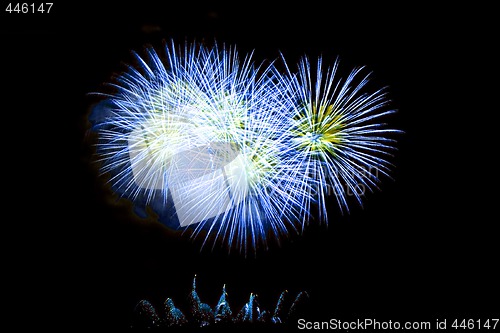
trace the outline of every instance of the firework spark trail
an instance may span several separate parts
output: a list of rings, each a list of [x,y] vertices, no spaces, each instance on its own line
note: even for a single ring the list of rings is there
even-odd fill
[[[361,69],[356,69],[343,81],[336,77],[338,62],[323,76],[321,58],[314,73],[306,57],[300,62],[298,75],[293,74],[286,63],[286,74],[280,73],[273,63],[255,65],[252,53],[241,61],[235,48],[190,44],[178,49],[173,42],[165,46],[165,62],[152,48],[148,48],[144,59],[134,52],[137,66],[131,66],[110,85],[115,92],[103,95],[107,98],[92,114],[93,129],[99,133],[98,149],[103,173],[109,173],[113,189],[139,206],[151,206],[168,225],[176,218],[181,226],[193,230],[193,237],[204,235],[203,248],[210,242],[226,244],[229,249],[236,248],[245,253],[266,245],[270,237],[278,241],[291,232],[300,232],[308,222],[315,205],[322,220],[327,221],[326,207],[329,190],[333,187],[340,209],[348,209],[346,188],[352,191],[360,184],[371,190],[377,187],[379,172],[389,177],[389,164],[385,158],[394,144],[385,135],[394,131],[377,122],[378,118],[394,111],[378,111],[388,103],[383,89],[370,94],[363,93],[370,76],[360,77]],[[355,193],[356,199],[361,203],[361,195]],[[175,205],[175,217],[169,206]]]

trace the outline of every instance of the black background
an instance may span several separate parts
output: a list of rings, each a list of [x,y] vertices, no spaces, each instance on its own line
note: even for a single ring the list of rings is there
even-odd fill
[[[118,2],[85,2],[70,4],[55,2],[50,14],[8,14],[2,9],[0,37],[4,108],[3,136],[8,200],[6,211],[13,213],[4,227],[5,240],[16,240],[4,250],[6,270],[16,283],[10,288],[19,304],[12,309],[23,318],[17,325],[25,325],[38,314],[53,327],[129,327],[132,309],[141,298],[158,305],[169,296],[182,308],[194,274],[198,274],[198,292],[203,301],[214,306],[225,282],[233,309],[241,308],[251,291],[259,295],[263,308],[272,308],[281,290],[288,289],[291,297],[303,289],[310,293],[309,319],[319,321],[335,318],[345,320],[369,318],[398,321],[498,317],[498,220],[490,209],[498,195],[494,185],[495,165],[488,157],[497,152],[486,147],[492,132],[485,130],[494,109],[479,106],[486,98],[487,80],[475,78],[474,73],[487,73],[497,65],[483,56],[483,45],[490,45],[488,8],[438,7],[421,3],[398,5],[353,3],[349,5],[309,1],[300,4],[188,2],[162,4],[158,1]],[[154,221],[135,218],[126,203],[115,201],[92,161],[94,137],[89,133],[86,119],[90,107],[98,100],[87,93],[102,90],[102,85],[132,61],[130,50],[141,51],[146,43],[158,48],[171,38],[178,43],[207,40],[236,46],[242,55],[255,50],[255,60],[276,59],[281,51],[291,64],[307,53],[313,59],[321,54],[327,64],[339,56],[344,69],[364,65],[373,72],[374,85],[387,86],[398,113],[389,119],[391,126],[406,132],[399,136],[392,180],[384,179],[380,190],[367,196],[363,209],[352,202],[350,215],[340,215],[332,205],[329,227],[312,225],[300,236],[293,236],[282,245],[246,258],[222,249],[200,252],[197,243],[173,234]]]

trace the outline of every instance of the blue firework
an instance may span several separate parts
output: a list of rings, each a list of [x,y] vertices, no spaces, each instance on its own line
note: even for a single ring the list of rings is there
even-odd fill
[[[172,44],[167,46],[165,62],[152,48],[148,49],[145,59],[136,54],[138,67],[131,66],[111,86],[116,89],[113,93],[105,95],[108,99],[93,113],[94,127],[100,134],[98,148],[103,163],[102,172],[111,174],[110,181],[116,191],[140,205],[150,205],[166,220],[172,220],[172,205],[179,225],[194,230],[194,237],[202,233],[206,242],[214,239],[245,251],[258,248],[259,243],[265,246],[270,233],[277,239],[294,229],[304,211],[300,206],[308,192],[303,191],[303,179],[291,177],[286,171],[290,101],[281,99],[279,82],[284,81],[270,65],[255,65],[250,54],[242,62],[235,49],[192,45],[180,50]]]
[[[171,226],[192,230],[193,237],[202,237],[203,245],[220,243],[245,253],[266,245],[269,238],[277,240],[291,232],[299,232],[308,220],[313,206],[317,206],[321,216],[326,220],[327,195],[333,190],[341,208],[347,208],[346,192],[362,185],[369,189],[376,187],[379,172],[388,175],[389,169],[385,157],[393,142],[384,135],[394,130],[384,129],[377,119],[394,111],[378,111],[388,103],[382,90],[370,94],[362,93],[368,77],[357,80],[361,70],[355,70],[343,83],[334,76],[337,64],[322,77],[321,59],[314,75],[306,58],[300,63],[298,76],[289,71],[282,75],[272,63],[255,64],[252,53],[241,59],[235,48],[187,44],[182,48],[172,43],[165,46],[164,59],[152,48],[148,48],[144,57],[134,53],[137,65],[131,66],[111,83],[112,93],[103,94],[106,98],[92,112],[93,129],[99,133],[98,149],[103,172],[110,175],[109,181],[116,192],[134,202],[139,207],[152,206],[161,221]],[[357,199],[361,202],[361,195],[354,191]]]
[[[391,164],[389,160],[395,147],[395,140],[390,136],[401,131],[389,128],[381,120],[396,111],[388,107],[390,101],[387,97],[387,87],[370,91],[367,86],[371,73],[365,73],[363,66],[353,69],[345,79],[338,75],[339,62],[337,58],[332,68],[324,68],[321,56],[313,68],[305,55],[300,61],[298,74],[292,74],[287,66],[290,80],[285,90],[294,101],[290,117],[293,124],[290,131],[291,165],[295,168],[291,173],[309,183],[303,187],[310,194],[304,196],[303,208],[310,209],[315,206],[321,222],[327,222],[327,196],[334,196],[341,211],[349,210],[349,197],[353,197],[360,205],[364,194],[377,188],[382,176],[389,176]]]

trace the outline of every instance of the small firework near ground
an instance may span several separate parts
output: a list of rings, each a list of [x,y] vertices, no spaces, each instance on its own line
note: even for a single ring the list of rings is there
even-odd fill
[[[108,175],[113,189],[121,196],[129,199],[139,208],[151,207],[157,214],[160,221],[171,227],[191,230],[193,237],[203,237],[202,247],[219,244],[246,254],[260,247],[266,248],[270,239],[278,242],[288,233],[300,233],[309,222],[328,223],[327,209],[329,197],[334,197],[341,211],[348,211],[348,197],[353,196],[361,205],[364,192],[376,190],[381,177],[390,177],[390,159],[395,142],[391,136],[399,131],[385,126],[383,119],[395,111],[390,108],[385,88],[372,90],[368,88],[371,73],[365,73],[364,68],[355,68],[345,79],[337,75],[339,61],[335,60],[331,67],[324,66],[320,57],[314,66],[304,55],[295,74],[282,55],[281,62],[284,71],[278,71],[277,62],[255,63],[252,53],[241,57],[234,47],[189,44],[179,47],[172,43],[165,45],[164,57],[149,47],[144,57],[135,53],[136,66],[131,65],[109,85],[111,92],[98,94],[105,98],[94,107],[90,117],[92,128],[98,135],[97,150],[103,173]]]
[[[308,292],[302,291],[293,297],[286,290],[281,292],[273,307],[266,309],[260,304],[258,295],[251,293],[243,306],[237,311],[233,311],[224,285],[219,299],[214,307],[201,301],[196,288],[196,275],[193,280],[191,292],[187,296],[188,307],[184,311],[176,306],[173,299],[167,297],[161,306],[155,306],[147,300],[141,300],[136,304],[131,321],[131,328],[140,329],[184,328],[189,329],[204,328],[221,328],[234,329],[262,327],[282,327],[292,322],[304,314],[309,297]]]

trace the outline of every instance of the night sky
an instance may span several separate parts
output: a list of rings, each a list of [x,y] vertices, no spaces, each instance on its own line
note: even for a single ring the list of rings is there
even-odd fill
[[[200,5],[189,2],[159,5],[160,0],[110,4],[89,1],[76,4],[54,3],[51,14],[7,14],[2,7],[0,38],[6,104],[4,128],[12,131],[3,142],[14,136],[25,137],[24,142],[7,146],[9,179],[21,179],[21,186],[11,186],[8,194],[16,206],[4,237],[17,236],[20,240],[11,251],[28,250],[20,259],[9,259],[16,271],[33,278],[15,289],[25,317],[41,308],[49,309],[42,317],[56,326],[127,328],[136,302],[144,298],[157,305],[170,296],[182,309],[195,273],[198,277],[198,292],[203,301],[214,306],[225,282],[233,310],[241,308],[251,292],[258,294],[263,308],[272,309],[281,291],[287,289],[291,297],[303,290],[310,294],[309,318],[316,321],[365,319],[390,320],[483,319],[499,315],[498,260],[498,219],[488,211],[498,194],[487,175],[496,173],[492,164],[482,168],[489,132],[479,132],[487,118],[481,117],[476,103],[485,99],[474,97],[478,83],[471,75],[482,70],[485,59],[468,57],[480,53],[483,35],[488,32],[486,19],[473,26],[470,17],[481,18],[488,9],[438,8],[417,3],[410,5],[327,5],[311,1],[274,7],[267,3],[234,3],[229,5],[208,1]],[[133,61],[130,50],[141,52],[146,44],[158,48],[171,39],[178,43],[202,41],[235,45],[241,54],[253,51],[255,60],[277,59],[281,51],[292,65],[304,54],[314,59],[321,54],[328,65],[338,56],[343,70],[362,65],[373,72],[373,85],[387,86],[396,114],[386,119],[391,127],[401,129],[394,158],[393,180],[382,177],[381,190],[367,195],[362,208],[351,200],[351,214],[341,215],[332,199],[329,226],[310,225],[302,234],[249,258],[221,249],[199,251],[199,244],[172,232],[153,220],[136,218],[127,202],[117,200],[98,173],[92,157],[95,138],[89,131],[88,111],[99,99],[87,93],[103,90],[102,84],[124,69],[124,64]]]

